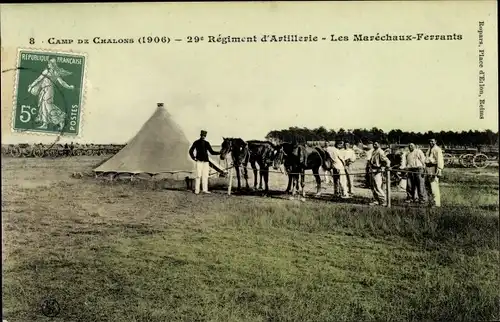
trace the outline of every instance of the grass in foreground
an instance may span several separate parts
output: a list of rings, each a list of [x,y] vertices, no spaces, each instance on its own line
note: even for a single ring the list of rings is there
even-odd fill
[[[39,192],[27,188],[10,196],[3,210],[5,229],[10,247],[4,271],[4,317],[10,321],[277,321],[429,320],[445,321],[498,319],[498,210],[459,206],[437,210],[367,208],[362,206],[308,202],[304,203],[251,197],[199,196],[181,192],[150,191],[125,185],[108,186],[80,180],[78,185],[61,183]],[[45,318],[39,311],[39,302],[51,294],[62,305],[62,312],[54,319]],[[460,187],[447,196],[464,199],[476,192]]]

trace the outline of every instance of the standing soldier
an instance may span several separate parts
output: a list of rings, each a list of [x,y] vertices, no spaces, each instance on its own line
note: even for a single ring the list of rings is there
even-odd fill
[[[356,158],[356,156],[355,152],[351,147],[350,143],[345,141],[344,146],[344,152],[345,168],[345,172],[347,181],[348,193],[350,195],[352,195],[352,180],[350,175],[351,171],[351,165],[355,162]]]
[[[343,146],[343,141],[336,141],[334,146],[327,149],[328,154],[332,160],[332,168],[334,184],[334,194],[343,198],[349,198],[346,179],[345,174],[345,168],[343,156],[341,149]]]
[[[330,184],[333,183],[333,177],[332,171],[327,169],[323,169],[323,167],[320,167],[319,171],[323,172],[322,176],[323,174],[324,181],[326,184]],[[326,140],[323,145],[323,149],[328,152],[329,144],[328,140],[327,142]]]
[[[370,161],[372,154],[374,150],[373,146],[373,142],[371,140],[369,141],[368,141],[366,146],[363,147],[366,149],[366,155],[365,160],[366,158],[365,175],[365,187],[371,189],[372,187],[371,179],[370,166]]]
[[[432,138],[429,142],[430,147],[427,151],[425,161],[426,169],[425,173],[426,177],[425,184],[430,197],[432,197],[433,202],[433,206],[437,207],[441,206],[440,194],[439,179],[442,175],[442,171],[444,167],[444,161],[443,154],[441,148],[436,145],[436,140]]]
[[[212,155],[219,155],[220,153],[213,150],[210,144],[206,139],[207,131],[203,130],[200,133],[200,138],[193,143],[189,151],[190,156],[196,163],[195,194],[199,194],[200,190],[200,180],[202,184],[202,192],[207,194],[211,192],[208,191],[208,180],[209,170],[210,166],[208,152]],[[196,155],[193,153],[196,149]]]
[[[410,203],[416,201],[418,194],[418,202],[422,204],[426,202],[425,183],[424,177],[425,161],[425,155],[414,143],[410,143],[408,147],[409,151],[403,155],[401,168],[402,168],[408,171],[407,176],[407,184],[406,188],[407,196],[406,203]]]
[[[369,168],[371,180],[371,187],[372,191],[375,201],[369,204],[372,205],[386,205],[387,203],[386,196],[382,186],[383,180],[383,173],[384,167],[390,167],[390,161],[385,154],[385,153],[380,147],[379,142],[375,141],[373,144],[373,148],[374,148],[369,161]],[[390,182],[385,183],[390,185]]]

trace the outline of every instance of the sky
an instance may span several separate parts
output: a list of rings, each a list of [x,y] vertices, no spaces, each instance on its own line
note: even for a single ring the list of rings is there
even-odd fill
[[[245,3],[53,4],[1,5],[2,70],[16,67],[17,48],[84,52],[87,56],[85,99],[83,104],[81,136],[61,141],[104,143],[123,143],[130,140],[154,111],[158,102],[162,102],[190,140],[196,139],[201,129],[208,130],[208,139],[215,143],[229,136],[262,140],[269,131],[294,126],[313,128],[323,126],[328,129],[381,128],[385,130],[398,129],[411,131],[472,130],[498,129],[496,1],[450,1],[446,2],[399,2],[381,3],[360,2],[332,3]],[[38,142],[47,143],[54,141],[54,136],[12,133],[11,128],[15,72],[4,72],[2,76],[2,143]],[[330,38],[330,34],[348,36],[350,41],[302,43],[208,43],[208,36],[260,36],[264,34],[309,34]],[[353,42],[353,34],[377,35],[387,34],[462,34],[460,41]],[[478,77],[478,21],[483,21],[484,70],[486,75],[484,120],[479,118]],[[163,36],[185,40],[166,44],[138,44],[137,39],[143,36]],[[97,36],[104,38],[134,38],[135,44],[93,44],[92,39]],[[50,37],[65,39],[89,38],[90,44],[47,44]],[[204,40],[197,43],[186,43],[187,36],[203,36]],[[36,39],[36,45],[28,44],[31,37]]]

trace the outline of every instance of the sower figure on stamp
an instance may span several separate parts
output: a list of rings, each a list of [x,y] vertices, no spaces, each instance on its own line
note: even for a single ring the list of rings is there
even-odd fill
[[[74,86],[66,83],[62,78],[63,77],[71,75],[71,73],[58,66],[54,57],[48,60],[48,66],[37,79],[30,84],[28,88],[28,92],[38,97],[38,106],[39,110],[35,121],[43,124],[37,128],[42,129],[47,129],[49,124],[53,124],[58,126],[59,130],[62,130],[65,124],[66,113],[59,107],[54,104],[54,88],[56,83],[58,83],[66,89],[73,90]]]
[[[208,178],[210,166],[208,152],[212,155],[219,155],[220,153],[213,150],[210,144],[206,139],[207,131],[202,130],[200,134],[200,138],[193,143],[189,151],[190,156],[196,163],[195,193],[198,194],[200,193],[200,182],[202,185],[202,193],[210,193],[208,190]],[[194,151],[197,151],[195,156]]]
[[[410,143],[408,147],[409,150],[410,151],[403,155],[401,168],[409,171],[407,174],[407,184],[406,188],[407,196],[406,203],[416,202],[418,196],[418,202],[422,204],[426,202],[427,199],[425,189],[424,171],[425,167],[425,155],[414,143]]]
[[[371,180],[371,187],[372,191],[375,201],[369,204],[372,205],[386,205],[387,202],[385,193],[382,186],[383,182],[383,173],[384,167],[390,167],[390,161],[385,154],[385,152],[380,148],[379,144],[376,140],[373,144],[373,151],[370,158],[369,163],[369,168]],[[388,181],[387,184],[391,184]]]
[[[436,145],[436,140],[432,138],[429,142],[430,146],[426,154],[425,162],[426,166],[426,172],[425,184],[430,197],[431,197],[433,202],[432,206],[439,207],[441,206],[440,194],[439,179],[442,175],[442,171],[444,167],[444,161],[443,154],[441,148]]]

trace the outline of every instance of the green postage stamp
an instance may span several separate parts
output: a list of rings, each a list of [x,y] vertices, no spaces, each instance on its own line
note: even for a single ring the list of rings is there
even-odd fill
[[[20,49],[18,55],[14,99],[12,129],[17,132],[30,132],[60,135],[76,136],[80,135],[82,119],[82,109],[84,90],[86,65],[87,61],[85,54],[68,52]]]

